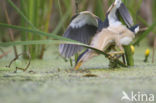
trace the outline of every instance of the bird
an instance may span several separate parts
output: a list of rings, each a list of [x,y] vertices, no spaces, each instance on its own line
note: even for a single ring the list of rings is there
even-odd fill
[[[117,47],[118,47],[120,51],[118,51],[107,53],[112,56],[113,55],[120,54],[124,54],[123,44],[124,45],[129,45],[135,37],[135,33],[136,35],[139,31],[139,25],[132,26],[131,28],[127,28],[125,25],[121,24],[116,27],[114,26],[102,29],[102,31],[98,33],[94,36],[92,41],[91,42],[90,46],[97,49],[105,52],[106,51],[109,46],[110,48],[110,46],[115,44],[116,46]],[[82,53],[78,58],[76,62],[76,64],[74,68],[76,70],[78,70],[83,63],[100,54],[97,53],[97,52],[91,49],[88,49]]]
[[[117,25],[121,23],[117,21],[119,20],[118,15],[120,15],[123,19],[125,23],[128,27],[131,27],[133,24],[133,20],[128,10],[124,4],[123,4],[121,0],[115,0],[115,2],[111,5],[106,14],[106,17],[104,21],[103,21],[98,17],[89,11],[83,11],[78,14],[77,14],[72,18],[70,23],[63,35],[63,37],[64,37],[81,42],[89,45],[92,39],[97,33],[102,31],[103,28],[108,28],[108,27],[113,25],[114,26],[119,26]],[[71,57],[75,54],[80,52],[85,48],[83,47],[78,45],[70,44],[60,44],[59,47],[59,51],[62,56],[66,58],[70,58]]]
[[[117,25],[121,23],[117,21],[120,19],[118,17],[118,15],[119,13],[126,24],[129,28],[134,25],[133,19],[128,10],[122,1],[123,0],[115,0],[115,1],[109,8],[106,14],[106,20],[108,17],[109,22],[109,26],[114,25],[112,26],[117,26]]]

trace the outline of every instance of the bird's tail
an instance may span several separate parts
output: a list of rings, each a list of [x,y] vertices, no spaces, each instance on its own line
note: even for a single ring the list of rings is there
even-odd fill
[[[84,51],[78,58],[76,62],[75,68],[73,69],[78,70],[83,63],[89,59],[95,56],[97,54],[92,50],[88,49]]]

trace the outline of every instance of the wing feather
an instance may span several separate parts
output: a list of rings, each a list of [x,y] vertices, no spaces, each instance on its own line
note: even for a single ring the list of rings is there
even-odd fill
[[[68,38],[79,41],[80,42],[87,44],[89,44],[89,43],[91,39],[96,33],[98,26],[98,21],[96,17],[92,14],[89,12],[83,12],[79,14],[80,15],[74,17],[74,19],[73,19],[65,32],[63,36],[67,38]],[[59,47],[60,54],[64,57],[69,58],[75,54],[79,52],[84,48],[81,46],[70,44],[61,44]]]
[[[127,25],[129,27],[133,26],[134,24],[133,19],[131,15],[126,7],[122,2],[119,9],[118,9],[120,14]]]

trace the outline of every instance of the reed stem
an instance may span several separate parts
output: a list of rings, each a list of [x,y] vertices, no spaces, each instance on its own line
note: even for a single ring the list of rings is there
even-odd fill
[[[127,63],[127,66],[134,66],[134,62],[133,53],[131,52],[131,48],[129,44],[128,46],[124,46],[125,54],[126,59]]]

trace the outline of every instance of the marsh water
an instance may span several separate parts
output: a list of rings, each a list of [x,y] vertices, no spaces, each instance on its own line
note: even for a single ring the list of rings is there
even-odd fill
[[[52,47],[54,48],[49,47],[46,52],[43,60],[32,60],[29,69],[25,72],[19,71],[16,73],[14,73],[15,69],[15,66],[22,66],[24,67],[27,62],[20,59],[9,68],[5,67],[13,57],[13,54],[10,54],[4,58],[0,60],[0,103],[59,103],[116,103],[121,103],[121,97],[123,96],[122,92],[125,91],[129,96],[132,91],[136,93],[141,93],[154,94],[156,97],[156,63],[151,64],[151,54],[147,63],[143,63],[144,57],[144,53],[146,46],[135,47],[135,53],[134,57],[135,61],[135,67],[108,69],[108,61],[105,57],[101,55],[89,61],[82,66],[79,71],[74,71],[69,62],[65,62],[58,54],[57,47]],[[11,48],[5,48],[6,50]]]

